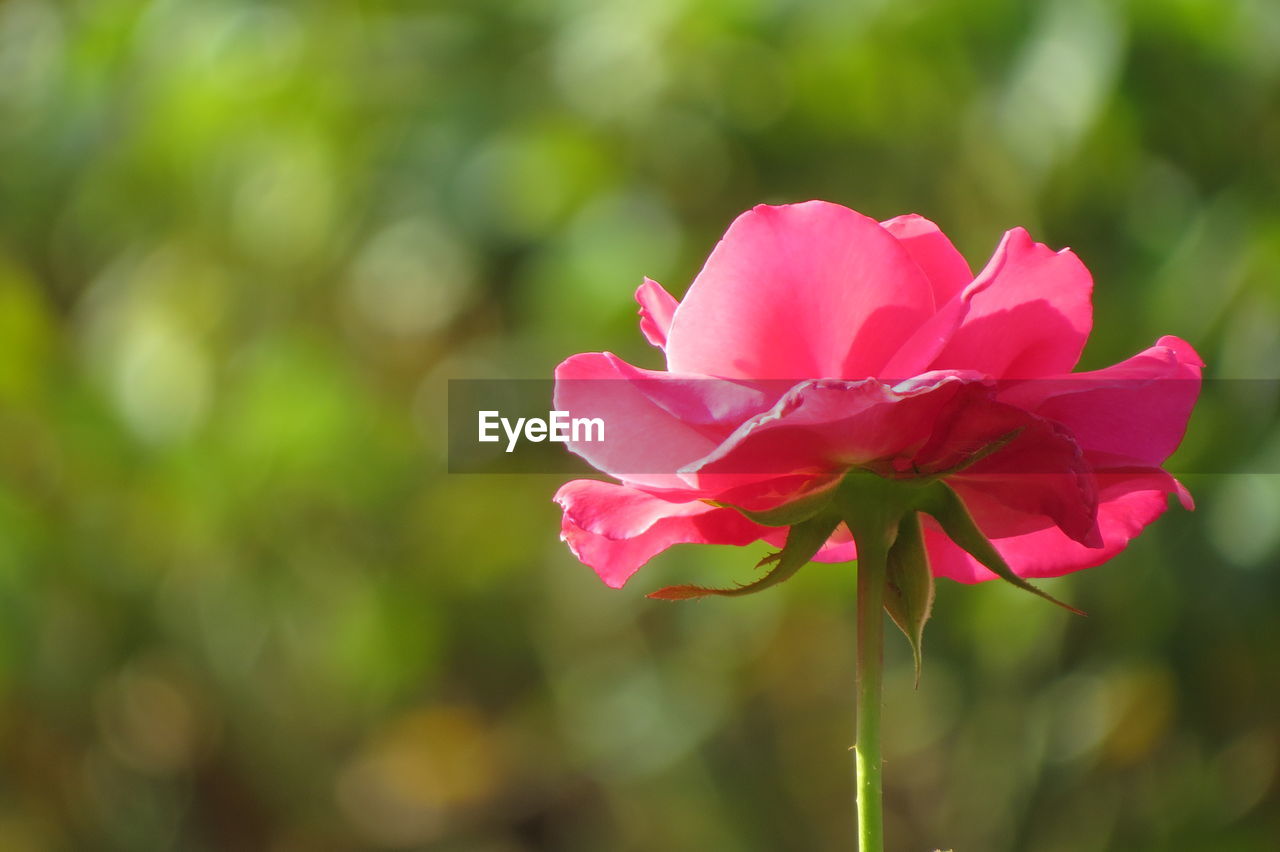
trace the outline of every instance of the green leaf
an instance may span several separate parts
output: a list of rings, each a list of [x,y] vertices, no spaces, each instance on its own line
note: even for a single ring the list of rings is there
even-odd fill
[[[894,545],[888,553],[885,597],[885,608],[893,620],[906,636],[912,648],[915,667],[915,680],[918,688],[922,664],[922,642],[924,626],[930,617],[934,599],[934,579],[930,569],[923,541],[919,514],[913,511],[902,518]]]
[[[782,555],[781,551],[777,551],[766,555],[756,564],[755,568],[761,568],[767,565],[775,563],[779,561]]]
[[[835,485],[813,492],[793,501],[769,510],[759,511],[748,510],[730,503],[711,502],[717,506],[734,509],[752,521],[767,526],[794,526],[815,517],[829,505],[836,490]]]
[[[733,588],[708,588],[695,585],[683,585],[667,587],[651,593],[646,597],[665,600],[683,600],[711,596],[740,596],[764,590],[788,579],[811,560],[835,529],[840,520],[835,514],[822,514],[791,527],[784,547],[775,560],[767,558],[760,563],[776,562],[775,567],[758,580]]]
[[[959,496],[943,482],[937,482],[922,491],[916,505],[921,510],[935,518],[949,538],[999,577],[1023,590],[1030,592],[1082,617],[1086,613],[1062,602],[1015,574],[976,524]]]

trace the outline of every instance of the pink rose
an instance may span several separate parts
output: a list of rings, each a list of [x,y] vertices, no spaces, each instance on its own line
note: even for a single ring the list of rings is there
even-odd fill
[[[1161,465],[1180,443],[1199,390],[1201,361],[1188,343],[1170,336],[1120,364],[1093,372],[1072,373],[1091,329],[1091,274],[1070,250],[1054,252],[1019,229],[1008,231],[979,276],[933,223],[913,214],[880,223],[834,203],[814,202],[758,207],[736,218],[681,302],[647,278],[637,292],[643,334],[666,354],[667,371],[641,370],[608,353],[575,354],[556,369],[556,408],[606,421],[607,442],[571,442],[569,448],[620,482],[570,481],[554,497],[564,511],[561,538],[611,587],[619,587],[652,556],[677,543],[745,544],[762,539],[779,546],[787,539],[787,510],[823,495],[851,470],[868,471],[889,479],[932,478],[946,482],[1016,576],[1032,578],[1059,575],[1106,562],[1165,510],[1171,492],[1191,509],[1190,495]],[[926,517],[924,533],[931,572],[963,582],[978,582],[995,576]],[[841,523],[817,551],[818,561],[847,561],[856,556],[849,528]]]

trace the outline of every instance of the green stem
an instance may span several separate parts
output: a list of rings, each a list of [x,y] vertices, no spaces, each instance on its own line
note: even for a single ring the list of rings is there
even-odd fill
[[[859,852],[883,852],[881,723],[884,628],[883,615],[887,549],[881,536],[873,533],[859,538],[855,535],[858,552],[857,570],[856,735],[857,804]]]
[[[881,724],[885,596],[888,554],[898,534],[899,525],[914,496],[900,485],[875,475],[847,475],[836,492],[840,510],[853,536],[857,550],[856,685],[856,746],[858,834],[860,852],[883,852]]]

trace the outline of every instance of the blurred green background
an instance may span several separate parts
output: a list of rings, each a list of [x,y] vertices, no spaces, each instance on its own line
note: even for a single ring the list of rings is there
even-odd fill
[[[979,269],[1005,229],[1020,224],[1053,246],[1073,246],[1097,278],[1096,327],[1083,366],[1110,364],[1172,332],[1195,343],[1218,378],[1280,376],[1280,6],[1266,0],[721,2],[200,2],[0,0],[0,850],[814,850],[852,847],[852,571],[815,565],[778,590],[747,599],[674,606],[641,597],[667,582],[727,583],[750,576],[757,549],[679,548],[653,561],[625,591],[609,591],[558,542],[557,477],[444,474],[446,379],[545,376],[569,353],[610,349],[646,367],[661,363],[637,332],[632,290],[646,274],[680,295],[729,220],[754,203],[826,198],[883,218],[913,210],[937,220]],[[1110,565],[1045,584],[1093,615],[1080,620],[1001,585],[941,585],[920,691],[914,693],[906,641],[890,636],[887,817],[893,850],[1274,850],[1280,834],[1280,476],[1189,476],[1199,511],[1172,511]],[[1179,458],[1185,470],[1280,470],[1276,398],[1226,385],[1207,392]]]

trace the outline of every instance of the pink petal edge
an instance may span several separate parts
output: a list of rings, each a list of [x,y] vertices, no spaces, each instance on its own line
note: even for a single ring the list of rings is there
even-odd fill
[[[659,348],[665,348],[670,327],[675,312],[679,302],[657,282],[646,277],[635,293],[635,299],[639,305],[640,325],[641,330],[648,342]]]

